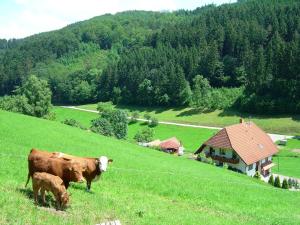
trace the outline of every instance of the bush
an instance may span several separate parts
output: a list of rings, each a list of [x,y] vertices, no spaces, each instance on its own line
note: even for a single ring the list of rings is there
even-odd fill
[[[138,142],[149,142],[153,140],[154,132],[154,130],[150,128],[147,128],[143,129],[137,132],[135,136],[134,135],[134,139]]]
[[[289,189],[289,187],[288,183],[286,179],[284,179],[282,183],[282,188],[285,189]]]
[[[50,110],[52,106],[51,101],[51,96],[52,94],[47,82],[48,81],[38,79],[35,75],[31,75],[25,83],[19,88],[15,91],[18,95],[22,95],[26,97],[27,101],[30,106],[30,110],[29,115],[35,116],[38,117],[42,117],[50,113]]]
[[[294,180],[290,178],[288,180],[288,184],[289,188],[292,188],[294,185]]]
[[[55,121],[56,117],[56,113],[52,111],[51,112],[44,116],[43,117],[43,118],[48,120]]]
[[[115,107],[111,101],[107,102],[99,102],[97,105],[97,110],[101,113],[105,111],[109,111],[114,109]]]
[[[101,114],[101,116],[97,119],[92,121],[91,131],[102,134],[106,136],[114,136],[119,139],[125,138],[127,134],[128,126],[128,122],[127,115],[124,111],[120,110],[113,109],[109,110],[104,110]]]
[[[261,178],[261,174],[257,171],[256,171],[254,176],[253,177],[257,179],[260,179]]]
[[[134,111],[131,116],[130,121],[130,123],[136,123],[139,117],[139,113],[136,111]]]
[[[144,117],[145,119],[149,121],[150,121],[151,117],[150,114],[146,113],[145,112]]]
[[[101,117],[94,120],[92,120],[91,130],[96,133],[98,133],[105,136],[112,136],[114,135],[113,128],[111,124],[107,119]]]
[[[77,127],[81,129],[87,129],[79,123],[79,122],[74,119],[66,119],[61,123],[63,123],[70,126]]]
[[[150,124],[149,125],[150,127],[154,127],[158,125],[158,119],[154,117],[153,116],[150,120]]]
[[[280,188],[281,188],[281,185],[280,180],[278,175],[275,179],[274,186]]]
[[[127,136],[128,126],[128,120],[126,112],[122,110],[116,110],[115,109],[108,111],[104,111],[101,116],[103,118],[107,119],[110,123],[113,129],[114,136],[119,139],[125,138]]]
[[[4,110],[13,112],[25,114],[27,115],[31,115],[32,109],[33,108],[29,105],[28,100],[24,95],[15,95],[13,96],[5,96],[1,98],[0,99],[0,108]]]
[[[273,175],[271,175],[268,181],[269,184],[273,186],[274,186],[274,179]]]

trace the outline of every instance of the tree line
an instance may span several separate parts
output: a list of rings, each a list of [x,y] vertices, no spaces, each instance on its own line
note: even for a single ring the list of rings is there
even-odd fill
[[[242,111],[261,113],[300,113],[300,107],[300,41],[299,37],[300,27],[300,5],[299,1],[283,0],[278,1],[270,0],[249,0],[218,6],[210,5],[190,11],[181,10],[170,13],[160,13],[137,11],[131,11],[114,15],[105,15],[71,25],[61,30],[37,35],[19,40],[0,40],[0,95],[11,94],[14,89],[26,82],[29,74],[34,73],[39,77],[47,80],[53,94],[53,103],[84,103],[100,101],[111,101],[115,103],[134,104],[149,106],[190,106],[210,109],[234,107]]]

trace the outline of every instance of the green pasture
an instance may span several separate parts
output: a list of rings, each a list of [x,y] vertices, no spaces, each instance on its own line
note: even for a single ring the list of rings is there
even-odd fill
[[[168,125],[160,124],[154,128],[154,138],[157,139],[164,140],[173,137],[177,138],[181,141],[188,152],[194,152],[200,145],[218,131],[217,130],[205,129],[178,126],[172,125]],[[78,121],[86,127],[90,127],[90,121],[98,117],[98,115],[94,113],[65,108],[55,107],[54,111],[56,114],[56,121],[63,121],[66,119],[74,119]],[[136,122],[138,123],[129,124],[128,129],[128,135],[127,140],[133,143],[135,142],[133,138],[138,131],[147,127],[147,124],[143,122]]]
[[[238,112],[231,110],[218,110],[211,112],[201,112],[191,108],[154,108],[134,106],[118,106],[118,108],[125,109],[131,112],[133,111],[137,111],[143,116],[146,112],[162,121],[165,121],[183,123],[210,126],[222,127],[233,124],[238,123],[240,118],[244,118],[246,120],[251,120],[262,128],[266,131],[270,133],[289,134],[293,135],[300,132],[300,115],[286,115],[274,116],[254,115],[243,113]],[[96,110],[98,104],[90,104],[88,105],[77,106],[84,109],[89,109]]]
[[[296,207],[300,200],[300,193],[276,188],[247,176],[188,159],[173,156],[157,151],[152,151],[124,141],[106,137],[55,122],[2,111],[0,111],[1,160],[0,169],[1,194],[0,199],[0,224],[94,224],[117,219],[123,224],[153,225],[166,224],[284,224],[300,224],[300,208]],[[75,155],[96,157],[102,155],[106,155],[115,160],[98,183],[92,183],[92,193],[85,192],[85,184],[74,184],[67,190],[72,194],[70,207],[64,212],[57,212],[50,207],[36,207],[33,203],[31,187],[24,188],[27,174],[27,155],[32,147],[52,151],[61,151]]]
[[[170,125],[159,124],[158,126],[154,128],[155,139],[163,140],[174,136],[178,138],[182,142],[188,153],[192,153],[205,141],[214,134],[218,130],[205,129],[199,128],[185,127]],[[273,173],[278,173],[283,175],[296,177],[300,178],[300,152],[293,152],[294,149],[300,149],[300,141],[295,139],[289,139],[286,147],[279,146],[280,151],[278,155],[274,157],[273,161],[277,165],[273,169]],[[55,110],[57,121],[61,121],[72,118],[75,119],[84,125],[84,126],[89,127],[90,121],[98,117],[96,113],[82,111],[58,107],[55,107],[54,112]],[[141,129],[146,127],[145,123],[141,122],[137,122],[137,123],[129,125],[128,130],[128,134],[127,141],[134,143],[136,142],[133,139],[134,135]]]
[[[286,146],[279,146],[280,150],[279,154],[273,158],[273,160],[276,165],[272,170],[275,173],[281,174],[294,177],[300,178],[300,140],[294,139],[288,139],[287,144]]]

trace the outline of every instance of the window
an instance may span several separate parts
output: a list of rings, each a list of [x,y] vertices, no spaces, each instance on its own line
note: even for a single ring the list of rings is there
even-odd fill
[[[252,164],[248,166],[248,171],[249,171],[253,169],[253,164]]]
[[[209,150],[211,155],[214,155],[215,151],[211,146]]]
[[[232,157],[233,159],[237,159],[237,155],[235,151],[232,151]]]
[[[226,154],[224,149],[220,149],[220,155],[225,155]]]

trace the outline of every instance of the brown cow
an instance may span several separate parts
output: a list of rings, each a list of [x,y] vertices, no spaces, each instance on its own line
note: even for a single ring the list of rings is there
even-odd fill
[[[66,188],[68,188],[69,184],[71,181],[76,182],[83,182],[84,180],[83,176],[82,175],[82,168],[81,163],[75,161],[70,159],[56,158],[50,158],[48,155],[49,153],[33,149],[32,149],[28,157],[28,169],[29,167],[28,179],[25,186],[26,187],[29,181],[30,177],[32,177],[35,172],[46,172],[60,177],[63,181]]]
[[[40,189],[40,191],[42,198],[43,204],[45,204],[45,191],[51,191],[53,194],[56,200],[56,208],[58,209],[62,209],[66,206],[69,201],[69,195],[66,190],[63,180],[59,177],[48,173],[42,172],[43,173],[37,172],[33,174],[32,180],[32,184],[34,196],[35,203],[37,204],[38,193]]]
[[[65,159],[74,160],[80,162],[82,167],[84,168],[83,173],[82,173],[85,178],[87,182],[87,191],[90,191],[92,181],[98,181],[102,173],[106,171],[109,163],[113,162],[113,160],[112,159],[108,159],[106,156],[102,156],[98,158],[80,157],[75,156],[66,154],[59,152],[55,152],[52,157],[57,158],[61,158]]]

